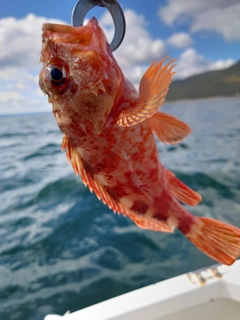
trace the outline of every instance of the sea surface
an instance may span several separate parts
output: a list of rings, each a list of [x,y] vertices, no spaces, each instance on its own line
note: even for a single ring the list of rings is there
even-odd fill
[[[68,309],[72,312],[104,300],[189,271],[215,264],[215,262],[200,252],[177,230],[172,234],[159,233],[140,229],[131,221],[121,215],[114,214],[84,187],[79,177],[75,176],[71,167],[61,149],[62,136],[51,113],[24,115],[0,117],[0,319],[13,320],[42,320],[46,314],[53,313],[63,315]],[[240,227],[240,98],[171,103],[166,104],[161,110],[177,116],[192,128],[192,134],[179,144],[174,146],[158,143],[161,161],[185,183],[202,194],[203,202],[196,207],[187,208],[194,214],[220,219]]]

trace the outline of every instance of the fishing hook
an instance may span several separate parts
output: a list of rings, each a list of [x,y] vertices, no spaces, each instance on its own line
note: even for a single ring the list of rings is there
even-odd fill
[[[124,37],[126,25],[124,15],[122,10],[120,6],[117,1],[118,0],[79,0],[75,6],[72,13],[72,25],[75,27],[84,25],[83,24],[83,22],[86,15],[89,10],[96,6],[103,6],[107,8],[111,15],[113,19],[115,30],[114,37],[110,45],[111,50],[113,51],[117,49],[121,43]]]

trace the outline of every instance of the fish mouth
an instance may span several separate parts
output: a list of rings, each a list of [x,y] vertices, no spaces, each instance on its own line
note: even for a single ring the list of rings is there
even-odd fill
[[[45,32],[49,31],[50,32],[54,32],[66,34],[79,34],[79,28],[81,27],[74,27],[69,25],[59,24],[48,23],[44,23],[42,27],[42,31]]]
[[[42,32],[43,30],[42,37],[51,40],[55,43],[60,43],[64,44],[68,46],[81,45],[90,45],[92,40],[92,35],[93,33],[91,29],[91,24],[88,24],[85,26],[74,27],[69,25],[60,24],[48,23],[44,23],[42,27]]]

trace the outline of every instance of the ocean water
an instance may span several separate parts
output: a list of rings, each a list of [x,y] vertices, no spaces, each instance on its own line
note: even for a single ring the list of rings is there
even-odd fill
[[[75,176],[61,149],[62,136],[51,113],[0,117],[0,280],[0,319],[19,320],[42,320],[47,313],[64,314],[68,309],[72,312],[101,301],[121,294],[185,272],[214,264],[215,262],[203,254],[176,230],[174,234],[166,234],[139,229],[128,218],[114,214],[84,187],[79,177]],[[202,194],[204,200],[196,207],[189,207],[190,211],[197,215],[217,218],[240,227],[240,98],[231,98],[166,104],[161,110],[177,116],[192,128],[192,134],[179,144],[174,146],[158,144],[161,160],[167,168],[171,170],[184,182]]]

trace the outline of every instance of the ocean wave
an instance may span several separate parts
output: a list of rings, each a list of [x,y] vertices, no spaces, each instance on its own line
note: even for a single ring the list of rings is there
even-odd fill
[[[3,153],[0,163],[1,178],[0,187],[0,318],[12,320],[42,320],[47,313],[63,314],[68,310],[74,311],[100,301],[185,272],[216,263],[199,251],[177,230],[172,235],[140,229],[127,217],[115,214],[84,186],[79,177],[76,177],[61,150],[62,135],[59,131],[51,114],[16,117],[0,118],[0,146]],[[179,179],[201,194],[204,200],[196,207],[186,207],[195,215],[212,217],[226,221],[240,227],[240,175],[239,122],[240,110],[238,105],[232,104],[226,100],[218,102],[197,102],[184,104],[184,115],[179,105],[165,105],[166,112],[170,112],[188,123],[193,130],[192,134],[179,144],[173,146],[158,144],[161,160],[168,169],[173,171]]]

